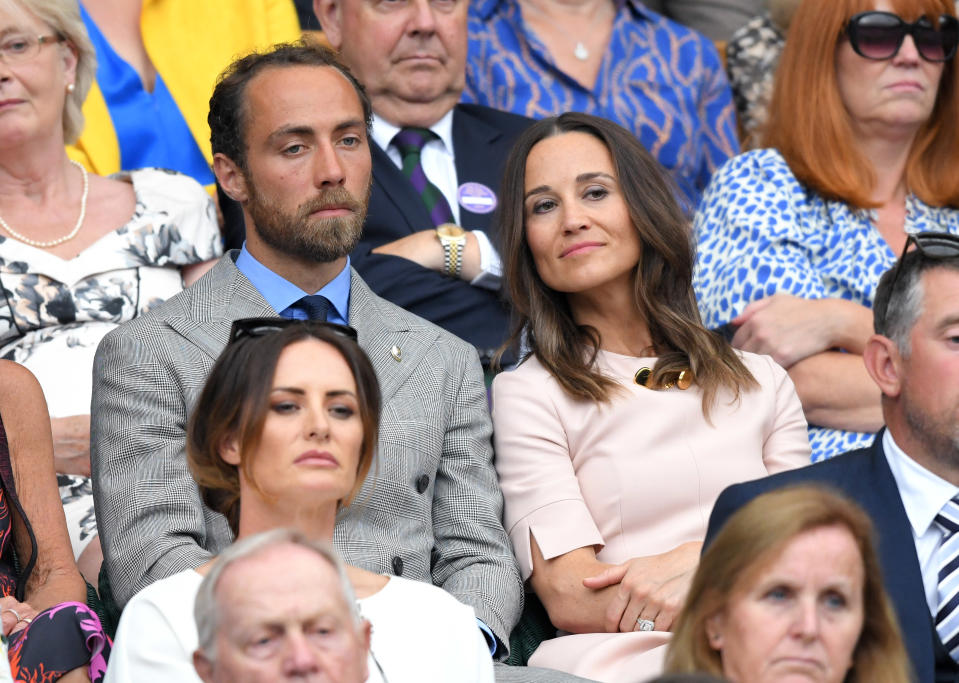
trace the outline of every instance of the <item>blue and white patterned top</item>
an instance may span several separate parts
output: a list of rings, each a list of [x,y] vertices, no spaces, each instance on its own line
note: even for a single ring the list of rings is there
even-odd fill
[[[518,0],[474,0],[469,6],[469,50],[464,101],[474,102],[538,119],[574,110],[604,117],[629,129],[676,179],[690,214],[695,208],[713,172],[739,150],[735,116],[729,84],[715,48],[707,37],[653,13],[638,0],[617,0],[618,8],[609,45],[592,91],[587,89],[559,69],[543,43],[523,22]]]
[[[875,227],[875,211],[854,208],[843,202],[827,200],[800,184],[781,155],[775,148],[750,151],[730,160],[715,174],[693,223],[698,255],[693,282],[704,322],[710,329],[726,323],[743,311],[749,302],[780,292],[812,299],[831,297],[845,299],[871,308],[879,278],[898,259]],[[906,233],[934,230],[959,234],[959,210],[931,207],[910,194],[906,201]],[[813,462],[870,444],[874,435],[810,426],[810,440]]]

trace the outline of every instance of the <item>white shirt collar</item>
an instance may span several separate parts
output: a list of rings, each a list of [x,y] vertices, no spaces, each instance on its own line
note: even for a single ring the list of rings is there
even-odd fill
[[[883,435],[882,446],[897,486],[906,512],[917,538],[925,534],[944,505],[959,492],[959,488],[926,469],[906,454],[895,442],[888,428]]]
[[[387,121],[374,113],[373,117],[372,134],[373,139],[385,152],[388,148],[394,137],[402,128]],[[452,124],[453,110],[451,110],[430,128],[439,138],[448,154],[453,155]]]

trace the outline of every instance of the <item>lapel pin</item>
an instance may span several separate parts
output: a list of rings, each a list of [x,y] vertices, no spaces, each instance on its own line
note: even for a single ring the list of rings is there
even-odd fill
[[[398,346],[394,345],[391,349],[390,352],[393,358],[398,362],[400,362],[402,357],[401,350]]]
[[[468,182],[459,186],[457,193],[457,198],[460,205],[466,210],[476,214],[488,214],[494,211],[497,205],[497,199],[495,193],[487,186],[480,183],[472,182]]]

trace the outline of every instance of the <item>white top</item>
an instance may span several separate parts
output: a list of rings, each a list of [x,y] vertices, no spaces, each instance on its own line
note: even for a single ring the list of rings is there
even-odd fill
[[[934,523],[935,518],[945,504],[959,492],[959,488],[929,471],[903,452],[895,442],[890,432],[886,430],[883,436],[882,446],[900,494],[906,514],[911,525],[930,615],[936,615],[938,608],[938,565],[934,556],[942,543],[943,534],[938,525]]]
[[[386,586],[374,595],[358,601],[361,614],[372,623],[371,653],[368,683],[382,683],[376,661],[390,683],[446,682],[493,683],[493,671],[489,648],[477,624],[474,611],[436,586],[391,576]],[[135,595],[124,609],[118,628],[104,683],[202,683],[193,668],[192,655],[199,643],[193,612],[195,598],[203,577],[194,570],[186,570],[154,583]]]
[[[429,129],[439,137],[426,143],[421,154],[421,163],[424,173],[428,180],[440,190],[450,206],[456,224],[461,225],[458,198],[458,184],[452,135],[452,125],[453,111],[451,110]],[[481,260],[481,273],[471,281],[471,284],[489,289],[498,289],[502,275],[502,260],[485,232],[478,230],[471,230],[478,242]],[[402,157],[396,146],[391,144],[394,136],[402,129],[374,114],[372,130],[372,137],[397,167],[402,167]],[[469,225],[462,228],[469,229]]]

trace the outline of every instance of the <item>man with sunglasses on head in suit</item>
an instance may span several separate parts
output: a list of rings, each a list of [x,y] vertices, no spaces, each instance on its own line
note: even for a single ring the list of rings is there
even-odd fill
[[[863,354],[866,369],[882,393],[882,410],[886,425],[869,448],[851,452],[805,468],[730,487],[717,499],[710,521],[706,544],[737,509],[762,492],[793,484],[814,482],[832,486],[860,504],[871,517],[877,532],[882,572],[918,681],[959,681],[959,446],[959,237],[943,233],[919,233],[908,238],[903,256],[880,280],[874,303],[874,335],[868,340]]]
[[[507,335],[508,311],[499,294],[501,267],[493,219],[503,166],[515,139],[532,122],[527,118],[483,106],[458,104],[465,84],[467,45],[467,0],[314,0],[314,10],[326,37],[368,91],[373,109],[372,143],[373,185],[368,213],[361,239],[351,258],[354,266],[377,294],[459,336],[477,347],[484,365]]]
[[[213,362],[226,343],[234,319],[276,315],[351,325],[377,372],[383,399],[377,462],[355,504],[341,510],[334,543],[346,562],[371,571],[431,582],[473,607],[492,650],[502,657],[522,605],[522,585],[501,520],[502,499],[492,464],[490,418],[476,350],[452,335],[376,296],[350,265],[348,255],[357,243],[365,215],[370,182],[369,101],[359,84],[329,49],[305,45],[280,45],[269,52],[240,58],[221,76],[211,99],[209,116],[215,173],[222,188],[243,207],[247,230],[244,248],[227,254],[194,286],[104,338],[95,360],[92,412],[93,484],[107,575],[116,601],[123,606],[135,592],[158,579],[202,564],[232,542],[225,518],[204,508],[185,459],[185,430],[190,413]]]

